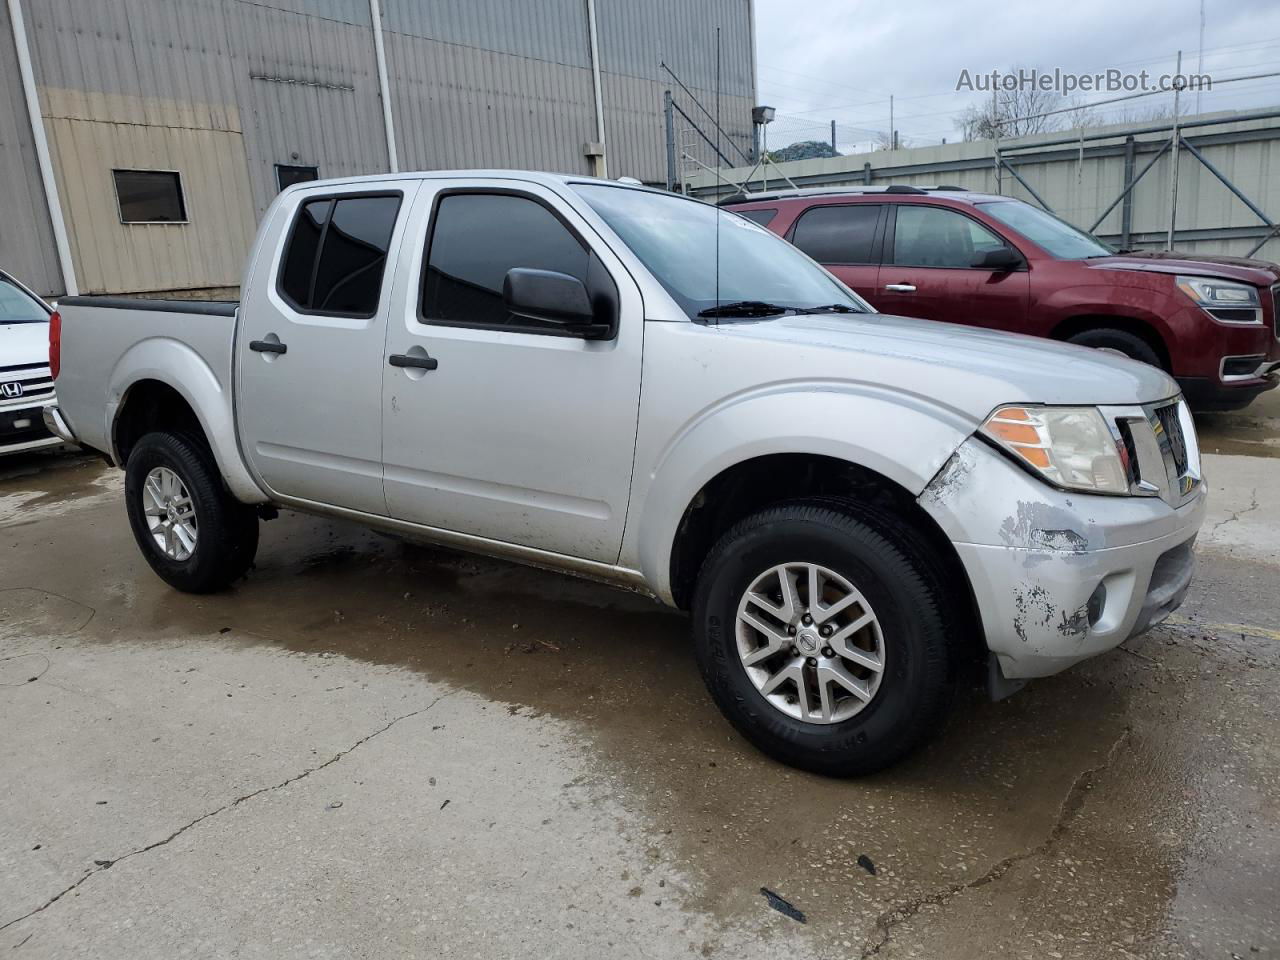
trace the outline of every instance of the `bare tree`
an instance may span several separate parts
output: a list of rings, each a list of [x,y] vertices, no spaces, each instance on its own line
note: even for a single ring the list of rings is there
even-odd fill
[[[1041,115],[1047,112],[1060,109],[1070,105],[1062,95],[1028,85],[1007,90],[998,90],[994,96],[987,96],[980,103],[971,106],[961,114],[959,125],[965,141],[1023,136],[1062,128],[1066,124],[1062,118],[1072,114]],[[1015,65],[1009,73],[1017,76],[1023,69]],[[1080,111],[1088,109],[1081,104]]]

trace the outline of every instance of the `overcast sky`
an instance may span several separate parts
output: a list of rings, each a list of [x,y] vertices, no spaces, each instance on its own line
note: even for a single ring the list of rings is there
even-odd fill
[[[1020,66],[1088,73],[1113,67],[1126,71],[1172,72],[1177,49],[1183,49],[1184,73],[1196,68],[1200,15],[1200,0],[1069,0],[990,4],[905,0],[889,4],[850,0],[755,0],[759,94],[761,102],[775,107],[779,118],[768,133],[771,148],[793,139],[815,138],[833,118],[841,126],[839,141],[857,138],[853,128],[888,129],[888,95],[895,96],[895,125],[908,144],[958,140],[956,113],[987,95],[954,91],[962,68],[975,73]],[[1275,0],[1205,0],[1204,72],[1217,78],[1280,70],[1280,3]],[[1202,95],[1202,110],[1244,109],[1280,104],[1280,77],[1223,85]],[[1136,100],[1129,109],[1171,108],[1171,93]],[[1102,115],[1108,121],[1125,119],[1114,106]],[[1195,110],[1194,93],[1189,102],[1182,110]],[[1115,94],[1087,94],[1086,101]]]

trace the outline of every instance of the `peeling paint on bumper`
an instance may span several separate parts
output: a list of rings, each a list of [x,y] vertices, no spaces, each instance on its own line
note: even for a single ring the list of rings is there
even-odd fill
[[[1206,497],[1203,491],[1177,510],[1156,498],[1107,497],[1057,491],[1016,467],[980,441],[970,439],[921,495],[919,502],[950,537],[969,576],[983,622],[987,643],[1008,679],[1047,676],[1110,649],[1163,619],[1180,604],[1190,583],[1194,566],[1193,541],[1204,518]]]

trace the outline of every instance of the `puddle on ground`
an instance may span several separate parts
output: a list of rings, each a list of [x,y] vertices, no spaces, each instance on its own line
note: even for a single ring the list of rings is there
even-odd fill
[[[265,526],[256,570],[228,593],[203,597],[178,594],[155,578],[133,545],[120,503],[114,502],[56,516],[12,532],[24,560],[0,558],[0,588],[29,588],[33,604],[54,589],[95,614],[81,635],[87,642],[154,645],[157,650],[204,635],[211,642],[262,644],[304,655],[335,655],[417,671],[508,705],[511,714],[545,714],[576,723],[594,742],[590,776],[657,830],[649,854],[675,850],[677,867],[700,881],[693,907],[731,918],[757,909],[761,885],[779,892],[833,936],[858,946],[889,907],[981,878],[999,861],[1031,852],[1053,835],[1082,773],[1107,765],[1110,749],[1149,704],[1168,705],[1160,673],[1137,658],[1116,654],[1033,686],[999,705],[965,693],[938,741],[891,771],[858,781],[832,781],[790,770],[756,753],[721,718],[703,689],[691,651],[687,618],[644,597],[514,564],[395,541],[353,525],[288,514]],[[1147,903],[1139,924],[1159,929],[1176,880],[1169,842],[1154,840],[1157,818],[1116,811],[1112,878]],[[1137,764],[1133,788],[1158,808],[1164,793],[1185,788],[1169,767]],[[49,609],[38,633],[73,629],[68,610]],[[75,554],[48,546],[82,536]],[[877,865],[875,877],[857,863],[862,855]]]

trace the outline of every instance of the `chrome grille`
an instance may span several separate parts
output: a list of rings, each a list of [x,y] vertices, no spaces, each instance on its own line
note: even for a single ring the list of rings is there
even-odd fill
[[[47,365],[24,365],[19,367],[11,367],[8,372],[0,372],[0,404],[8,405],[25,403],[32,400],[44,400],[54,395],[54,381]],[[6,387],[9,384],[17,384],[20,388],[20,392],[13,396],[8,396],[14,389]]]
[[[1187,470],[1187,453],[1185,437],[1180,420],[1177,403],[1165,406],[1157,408],[1155,413],[1163,434],[1166,437],[1177,474],[1180,478]]]

